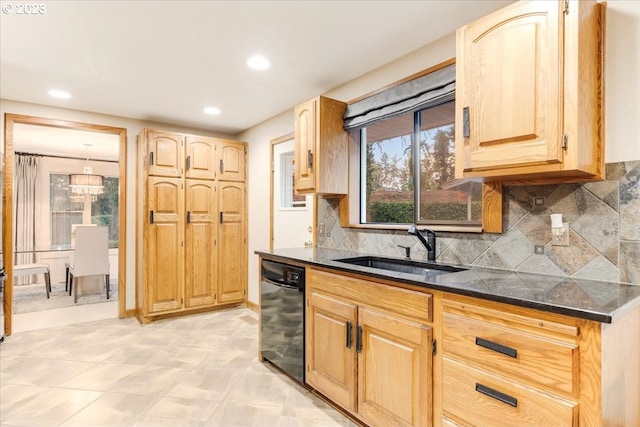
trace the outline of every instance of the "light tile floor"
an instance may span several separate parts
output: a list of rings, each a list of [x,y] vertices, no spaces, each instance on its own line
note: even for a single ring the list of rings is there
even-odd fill
[[[134,319],[107,319],[14,333],[0,345],[0,423],[2,427],[25,426],[49,427],[134,426],[138,427],[223,426],[308,427],[350,426],[356,425],[311,393],[268,365],[260,363],[257,358],[258,334],[258,316],[244,307],[161,321],[142,326]]]

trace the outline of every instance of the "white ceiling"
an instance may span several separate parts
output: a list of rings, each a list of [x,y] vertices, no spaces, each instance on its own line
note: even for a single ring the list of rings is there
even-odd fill
[[[0,13],[0,98],[174,124],[235,134],[291,108],[302,101],[326,92],[452,32],[458,27],[505,5],[512,1],[381,1],[46,1],[46,13],[39,15],[18,15],[14,6],[12,13]],[[259,52],[271,60],[272,68],[261,72],[250,70],[245,64],[247,57]],[[47,91],[54,88],[70,91],[72,99],[60,100],[49,97]],[[205,106],[215,106],[223,111],[219,116],[207,116],[202,112]],[[19,3],[2,1],[2,5]]]

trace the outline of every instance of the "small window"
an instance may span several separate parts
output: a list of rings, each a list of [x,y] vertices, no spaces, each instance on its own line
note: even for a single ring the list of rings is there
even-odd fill
[[[88,196],[78,196],[71,193],[68,174],[50,174],[51,247],[63,247],[71,244],[71,229],[73,224],[82,224],[85,214],[91,218],[91,223],[108,227],[109,241],[109,248],[117,248],[119,239],[118,208],[118,195],[119,179],[115,177],[105,177],[104,183],[105,187],[104,193],[99,195],[93,200]]]
[[[306,208],[306,196],[302,194],[295,194],[295,156],[294,150],[280,154],[281,176],[281,208],[287,209],[290,208]]]

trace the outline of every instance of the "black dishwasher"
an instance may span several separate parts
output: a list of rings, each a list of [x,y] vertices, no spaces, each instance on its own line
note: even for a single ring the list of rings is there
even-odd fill
[[[304,307],[305,273],[304,268],[264,259],[261,263],[261,299],[260,305],[261,327],[261,356],[300,382],[304,383],[305,348],[304,343]]]

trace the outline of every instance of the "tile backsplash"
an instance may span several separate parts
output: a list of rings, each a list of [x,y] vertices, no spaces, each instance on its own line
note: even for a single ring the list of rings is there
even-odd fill
[[[640,161],[606,164],[606,181],[579,184],[504,187],[503,192],[503,234],[475,233],[452,233],[438,232],[437,257],[440,261],[511,270],[635,284],[640,286]],[[318,199],[318,223],[324,223],[327,234],[318,238],[318,246],[404,257],[404,250],[397,245],[412,246],[412,259],[427,259],[424,248],[415,237],[402,230],[378,230],[342,228],[339,223],[338,199]],[[550,213],[562,213],[564,221],[570,224],[570,247],[551,246]],[[533,206],[535,197],[544,197],[546,206]],[[544,254],[535,254],[535,245],[544,246]]]

